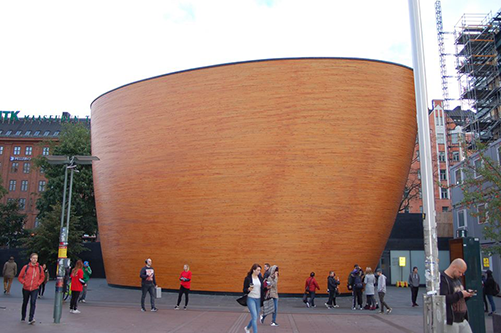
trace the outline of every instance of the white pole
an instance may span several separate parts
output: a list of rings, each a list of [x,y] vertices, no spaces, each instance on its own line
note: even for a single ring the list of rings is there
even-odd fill
[[[420,158],[421,180],[422,187],[423,209],[424,249],[425,247],[425,273],[427,293],[424,306],[424,326],[425,332],[443,332],[445,321],[445,298],[442,296],[438,296],[440,292],[440,280],[438,266],[438,252],[436,228],[432,160],[429,123],[427,104],[425,64],[422,31],[419,0],[408,0],[411,26],[412,47],[416,104]]]

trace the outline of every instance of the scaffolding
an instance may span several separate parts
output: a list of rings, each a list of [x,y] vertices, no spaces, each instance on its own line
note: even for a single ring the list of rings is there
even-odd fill
[[[474,14],[464,14],[455,26],[456,69],[458,74],[459,94],[462,109],[474,111],[470,113],[464,113],[468,119],[464,119],[465,131],[471,133],[473,138],[482,142],[489,142],[501,137],[501,34],[500,30],[501,20],[501,10],[494,15]]]

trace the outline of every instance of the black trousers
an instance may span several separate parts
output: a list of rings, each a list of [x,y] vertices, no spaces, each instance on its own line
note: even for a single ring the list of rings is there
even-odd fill
[[[47,283],[42,283],[39,288],[39,295],[42,296],[44,295],[45,289],[45,284]]]
[[[353,306],[354,308],[357,306],[357,302],[360,307],[364,306],[363,305],[363,289],[359,288],[353,288]]]
[[[419,287],[417,287],[411,286],[411,293],[412,303],[413,305],[416,304],[418,293]]]
[[[78,299],[81,292],[79,291],[72,291],[70,303],[70,309],[73,310],[77,310]]]
[[[145,308],[145,302],[146,294],[149,293],[150,295],[151,309],[155,308],[155,286],[152,284],[143,284],[141,288],[142,290],[141,302],[141,306],[144,310]]]
[[[336,289],[333,290],[329,289],[329,296],[328,300],[327,305],[332,306],[336,305]]]
[[[22,290],[23,296],[23,300],[21,312],[21,319],[25,321],[27,308],[28,301],[30,301],[29,321],[33,320],[34,318],[36,306],[36,302],[38,293],[38,289],[31,291],[29,291],[24,289]]]
[[[177,303],[177,307],[181,303],[182,295],[185,294],[185,308],[188,304],[189,300],[189,293],[190,289],[183,287],[185,286],[180,286],[180,288]]]

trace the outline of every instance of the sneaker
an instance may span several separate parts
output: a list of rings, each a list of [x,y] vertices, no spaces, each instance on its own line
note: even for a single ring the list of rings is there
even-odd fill
[[[177,304],[174,308],[175,310],[179,310],[179,306]]]
[[[316,308],[316,305],[311,306],[314,308]]]
[[[264,319],[263,315],[260,315],[260,323],[263,324],[264,323]]]
[[[352,310],[356,310],[356,307],[353,307]]]
[[[335,308],[339,308],[339,305],[334,305]]]
[[[389,314],[392,312],[392,308],[391,308],[387,310],[386,313]]]
[[[310,308],[310,304],[309,303],[305,303],[306,305],[306,307]]]
[[[187,306],[185,306],[184,305],[183,310],[187,310]]]
[[[4,294],[7,293],[7,290],[4,290]]]
[[[270,326],[279,326],[277,323],[273,322],[272,322]]]
[[[151,312],[156,312],[159,310],[157,308],[153,308],[152,307]]]
[[[41,297],[39,294],[37,298],[40,299]]]
[[[250,330],[246,327],[244,327],[244,329],[245,333],[250,333]]]
[[[359,310],[363,310],[362,305],[361,307],[360,305]]]
[[[86,303],[86,300],[84,299],[80,300],[79,301],[79,302]]]
[[[141,312],[145,312],[146,310],[143,308],[141,308]]]
[[[323,304],[329,309],[331,307],[326,303]]]
[[[32,325],[36,322],[34,321],[36,320],[32,319],[30,321],[29,319],[29,324]]]
[[[71,308],[69,312],[72,313],[75,311],[72,309]]]
[[[74,315],[75,314],[77,314],[82,313],[78,310],[73,310]]]
[[[25,322],[25,318],[23,318],[22,317],[21,322]]]

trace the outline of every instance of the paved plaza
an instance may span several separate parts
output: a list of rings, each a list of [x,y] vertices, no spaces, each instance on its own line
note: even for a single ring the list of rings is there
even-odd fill
[[[156,300],[159,311],[155,313],[149,311],[140,312],[140,290],[110,287],[104,279],[91,279],[88,290],[87,303],[79,303],[80,314],[69,314],[69,300],[64,303],[61,324],[53,324],[54,288],[54,280],[48,283],[45,296],[37,301],[36,320],[35,326],[20,322],[20,311],[22,300],[21,287],[17,280],[13,285],[10,295],[0,295],[0,333],[19,332],[53,332],[59,329],[64,333],[121,332],[149,332],[190,333],[195,332],[218,333],[244,332],[243,328],[251,318],[246,307],[241,306],[235,301],[237,296],[191,294],[188,311],[174,309],[178,293],[164,291],[161,299]],[[351,297],[341,297],[337,300],[341,308],[327,309],[324,305],[327,297],[319,296],[316,300],[317,308],[306,308],[299,297],[282,297],[279,301],[278,327],[270,327],[271,316],[265,320],[265,324],[259,324],[259,333],[280,333],[291,332],[295,333],[346,332],[423,332],[423,310],[421,306],[414,308],[410,306],[410,289],[389,287],[385,301],[394,308],[390,315],[381,315],[373,311],[351,310]],[[492,318],[486,316],[487,332],[492,332]],[[496,304],[501,307],[501,298],[496,298]],[[425,288],[419,290],[424,293]]]

